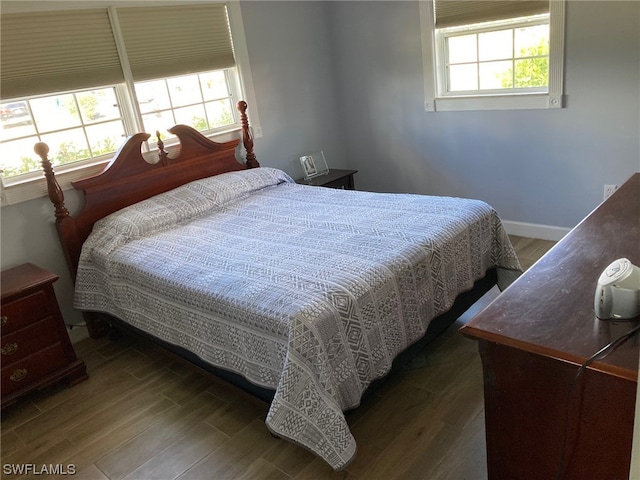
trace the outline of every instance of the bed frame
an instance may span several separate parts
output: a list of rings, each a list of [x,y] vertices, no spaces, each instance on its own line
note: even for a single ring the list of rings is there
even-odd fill
[[[158,161],[154,163],[147,162],[141,152],[142,143],[150,139],[150,134],[138,133],[129,137],[100,174],[72,182],[74,189],[84,192],[84,206],[78,214],[72,217],[65,205],[63,192],[56,179],[55,174],[48,156],[49,148],[45,143],[37,143],[33,149],[40,156],[47,183],[48,196],[55,209],[56,226],[73,281],[75,280],[82,245],[91,232],[96,221],[120,209],[192,181],[227,172],[260,167],[253,150],[254,144],[248,119],[246,102],[240,101],[237,105],[240,115],[243,146],[246,152],[246,163],[240,163],[236,157],[236,150],[240,142],[239,138],[221,144],[210,140],[189,126],[177,125],[168,130],[180,140],[180,147],[176,156],[170,158],[158,133]],[[90,336],[96,338],[105,334],[108,327],[98,315],[88,314],[85,317]]]
[[[184,125],[176,125],[168,131],[177,136],[180,142],[179,152],[173,158],[167,153],[158,133],[158,160],[155,164],[146,161],[141,152],[141,145],[151,136],[146,133],[139,133],[129,137],[101,173],[91,177],[72,182],[74,189],[84,192],[84,206],[77,215],[71,216],[65,205],[63,192],[57,181],[48,157],[49,147],[43,143],[36,144],[34,149],[41,158],[50,200],[55,208],[55,221],[62,246],[73,280],[75,280],[82,244],[91,232],[95,222],[120,209],[192,181],[231,171],[260,167],[253,150],[254,144],[248,120],[246,102],[240,101],[237,105],[241,121],[242,141],[246,154],[244,163],[237,161],[236,154],[240,139],[220,143],[210,140],[192,128]],[[83,311],[90,337],[98,338],[116,329],[132,330],[197,365],[224,378],[268,402],[274,396],[272,391],[254,386],[238,375],[212,367],[187,350],[163,342],[109,315]],[[401,365],[411,358],[431,340],[439,335],[484,294],[496,284],[497,278],[496,269],[490,269],[484,278],[476,282],[472,290],[459,295],[451,309],[432,321],[423,339],[406,350],[394,362],[394,366]],[[370,392],[375,386],[375,382],[369,387]]]

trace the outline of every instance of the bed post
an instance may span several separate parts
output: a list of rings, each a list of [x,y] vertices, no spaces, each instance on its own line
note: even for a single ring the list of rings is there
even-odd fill
[[[79,252],[79,242],[75,223],[64,203],[64,195],[62,190],[56,179],[50,160],[48,158],[49,148],[47,143],[39,142],[34,145],[34,152],[39,155],[47,184],[48,196],[55,209],[56,225],[59,235],[62,241],[63,250],[74,281],[76,276],[76,267],[79,260],[75,252]]]
[[[253,136],[251,132],[246,112],[247,108],[247,103],[241,100],[237,103],[237,107],[240,112],[242,131],[243,144],[246,151],[246,164],[247,168],[258,168],[260,165],[256,158],[253,148]]]
[[[62,189],[57,181],[50,161],[48,158],[49,148],[47,143],[39,142],[34,145],[34,151],[41,158],[41,162],[47,184],[48,196],[55,209],[56,227],[60,238],[63,251],[71,274],[72,281],[75,283],[81,245],[77,231],[75,221],[71,216],[64,202],[64,195]],[[91,338],[98,338],[108,331],[106,323],[94,317],[94,314],[87,312],[83,312],[89,334]]]
[[[64,203],[64,194],[56,179],[50,160],[48,158],[49,148],[47,144],[42,142],[39,142],[34,145],[34,152],[39,155],[41,159],[41,163],[43,168],[47,183],[48,196],[55,208],[55,215],[57,222],[61,221],[64,218],[69,216],[69,213]]]

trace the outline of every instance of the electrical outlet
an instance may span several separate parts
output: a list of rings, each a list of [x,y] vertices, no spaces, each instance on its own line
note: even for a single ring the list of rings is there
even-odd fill
[[[605,200],[608,198],[617,190],[618,186],[616,185],[604,185],[604,194],[603,199]]]

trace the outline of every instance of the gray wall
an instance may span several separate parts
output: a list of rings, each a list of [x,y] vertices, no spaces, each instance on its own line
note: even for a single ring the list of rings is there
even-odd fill
[[[263,136],[256,139],[256,153],[262,165],[282,168],[294,176],[302,175],[295,154],[305,151],[324,150],[330,166],[357,168],[356,184],[360,189],[454,195],[479,198],[490,202],[506,220],[571,228],[601,201],[604,183],[621,183],[640,167],[640,35],[640,4],[636,2],[570,2],[567,9],[565,90],[568,108],[560,110],[493,112],[424,112],[421,45],[417,2],[330,2],[242,2],[241,7]],[[52,221],[53,209],[44,197],[1,209],[1,268],[31,261],[62,276],[55,286],[66,321],[77,324],[82,318],[71,308],[72,288]],[[67,191],[68,205],[73,212],[80,198]]]
[[[243,21],[262,128],[263,137],[256,141],[256,153],[261,165],[282,168],[295,177],[304,176],[296,153],[323,150],[330,166],[337,168],[346,166],[347,159],[344,147],[344,134],[338,108],[333,60],[333,49],[329,40],[331,2],[293,1],[274,2],[270,1],[241,2]]]
[[[359,188],[463,196],[485,199],[496,208],[505,220],[571,228],[602,200],[604,184],[620,184],[640,168],[640,2],[569,1],[566,10],[565,91],[568,108],[556,110],[462,112],[425,113],[418,2],[333,2],[331,25],[336,45],[335,60],[343,118],[352,118],[345,126],[350,166],[359,170],[357,181]]]

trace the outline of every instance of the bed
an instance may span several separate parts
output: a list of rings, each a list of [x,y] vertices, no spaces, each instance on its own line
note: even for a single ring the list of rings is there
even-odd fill
[[[169,130],[179,138],[179,154],[169,155],[159,139],[158,162],[146,162],[140,148],[150,136],[144,132],[129,137],[101,174],[72,183],[85,194],[84,208],[73,217],[67,209],[43,143],[35,146],[41,157],[61,242],[75,282],[75,307],[83,311],[92,336],[99,336],[111,326],[125,325],[195,363],[249,389],[271,403],[265,423],[272,433],[308,448],[337,470],[344,468],[356,454],[356,445],[344,413],[358,406],[366,392],[389,373],[397,362],[443,331],[463,311],[496,283],[503,289],[520,274],[520,265],[496,212],[486,203],[471,199],[340,190],[296,184],[284,171],[259,165],[255,155],[245,102],[238,102],[243,138],[223,143],[213,142],[189,127],[178,125]],[[245,162],[236,159],[244,146]]]

